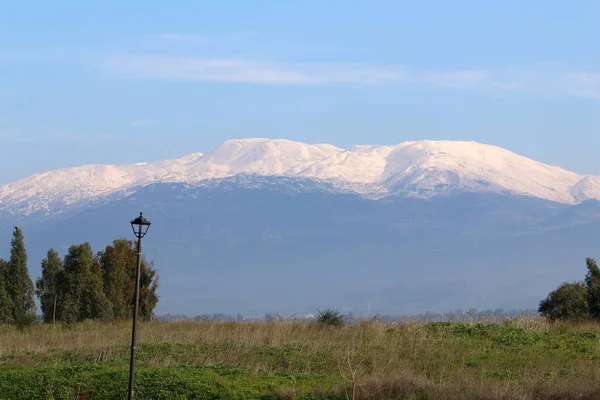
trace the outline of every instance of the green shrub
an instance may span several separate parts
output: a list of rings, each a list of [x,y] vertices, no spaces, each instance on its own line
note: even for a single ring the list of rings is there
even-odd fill
[[[584,282],[580,282],[566,283],[566,282],[550,293],[547,298],[541,301],[538,310],[540,313],[551,321],[562,320],[584,320],[588,318],[588,305],[587,300],[588,294],[586,286]]]
[[[343,315],[337,310],[332,309],[328,309],[323,311],[318,310],[317,323],[326,326],[341,326],[345,324],[345,319]]]
[[[17,317],[14,321],[14,325],[20,330],[27,328],[40,322],[39,318],[35,315],[31,314],[22,314]]]

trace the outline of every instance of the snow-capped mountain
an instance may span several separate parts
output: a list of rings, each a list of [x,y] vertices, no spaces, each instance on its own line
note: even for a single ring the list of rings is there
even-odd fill
[[[580,279],[585,270],[585,257],[598,255],[596,233],[600,226],[600,200],[600,182],[600,176],[584,176],[532,160],[497,147],[473,142],[431,141],[406,142],[393,146],[354,146],[345,150],[331,145],[312,145],[283,140],[249,139],[228,141],[206,154],[196,153],[179,159],[128,165],[90,165],[38,174],[0,188],[0,244],[4,242],[4,258],[8,257],[11,227],[16,223],[24,227],[32,276],[39,276],[41,261],[50,247],[64,255],[72,244],[88,242],[98,251],[117,237],[132,238],[128,221],[142,211],[154,224],[145,240],[145,255],[154,262],[161,275],[160,312],[295,313],[301,308],[347,307],[357,310],[369,303],[394,313],[474,307],[532,308],[560,282]]]
[[[427,141],[407,142],[392,146],[355,146],[345,150],[328,144],[307,144],[286,140],[245,139],[227,141],[207,154],[197,153],[173,160],[125,165],[89,165],[41,173],[0,187],[0,210],[14,214],[27,215],[38,212],[52,212],[62,207],[100,200],[108,196],[123,196],[135,189],[155,183],[193,183],[245,174],[268,176],[297,177],[327,183],[331,187],[356,192],[368,198],[378,198],[388,195],[427,198],[467,192],[493,192],[527,196],[568,204],[577,204],[587,199],[600,199],[600,176],[583,176],[558,167],[546,165],[495,146],[473,142],[453,141]]]

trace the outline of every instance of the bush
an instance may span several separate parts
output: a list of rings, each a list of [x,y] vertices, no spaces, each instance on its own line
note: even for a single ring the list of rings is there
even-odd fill
[[[551,292],[546,299],[541,301],[538,310],[542,315],[551,321],[562,320],[575,320],[573,321],[583,320],[588,318],[587,289],[585,283],[580,281],[571,283],[564,283],[555,290]]]
[[[340,326],[344,325],[345,321],[344,316],[337,310],[332,309],[328,309],[323,311],[318,310],[317,323],[328,326]]]
[[[20,330],[24,329],[36,324],[40,323],[40,322],[39,318],[35,315],[31,314],[23,314],[14,320],[14,325]]]

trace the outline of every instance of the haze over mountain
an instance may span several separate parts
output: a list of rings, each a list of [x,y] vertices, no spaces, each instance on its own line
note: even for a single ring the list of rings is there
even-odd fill
[[[0,188],[0,226],[23,225],[31,254],[30,267],[34,276],[39,272],[39,262],[49,247],[55,247],[64,254],[68,245],[90,240],[98,250],[111,240],[128,235],[128,221],[141,210],[154,223],[144,252],[157,263],[162,285],[159,312],[187,313],[214,312],[313,312],[315,307],[345,307],[360,313],[369,302],[375,310],[390,312],[442,311],[454,307],[536,307],[538,299],[564,280],[582,277],[581,261],[593,254],[596,244],[593,235],[600,217],[600,176],[585,176],[526,158],[499,147],[472,142],[444,141],[405,142],[394,146],[355,146],[344,150],[328,144],[306,144],[286,140],[246,139],[228,141],[206,154],[196,153],[178,159],[127,165],[89,165],[33,175]],[[8,244],[8,228],[3,239]]]

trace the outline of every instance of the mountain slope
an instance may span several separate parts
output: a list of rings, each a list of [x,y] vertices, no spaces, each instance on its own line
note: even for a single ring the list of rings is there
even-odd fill
[[[407,142],[392,146],[355,146],[349,149],[342,149],[326,144],[313,145],[284,140],[256,139],[228,140],[207,154],[195,153],[179,159],[128,165],[91,165],[42,173],[0,187],[0,211],[14,215],[30,215],[36,213],[55,213],[64,208],[92,201],[100,201],[106,196],[123,197],[133,190],[153,183],[168,182],[192,183],[244,174],[306,178],[328,183],[333,188],[340,188],[358,193],[368,198],[380,198],[387,195],[428,198],[467,192],[477,193],[492,192],[534,197],[566,204],[576,204],[589,199],[600,199],[600,177],[579,175],[561,168],[540,163],[498,147],[472,142],[448,141],[429,141]]]
[[[51,246],[64,256],[70,245],[89,241],[97,251],[118,237],[132,238],[129,220],[142,210],[153,223],[144,241],[144,253],[155,265],[160,274],[160,312],[196,314],[218,312],[262,315],[266,312],[299,313],[330,307],[366,312],[368,302],[377,312],[406,313],[457,308],[532,308],[561,282],[579,279],[585,274],[585,257],[595,257],[598,248],[595,233],[599,227],[600,202],[589,201],[577,206],[565,205],[529,197],[500,195],[491,193],[459,195],[429,199],[393,197],[369,200],[355,194],[334,194],[320,190],[297,193],[287,190],[287,177],[261,177],[262,187],[245,187],[239,176],[195,184],[179,183],[157,183],[138,189],[128,196],[55,221],[35,220],[24,226],[33,277],[40,275],[40,262]],[[0,230],[5,253],[9,251],[10,229]]]
[[[477,192],[494,191],[525,195],[563,203],[573,203],[573,198],[569,190],[583,178],[579,175],[561,168],[546,165],[508,151],[499,147],[471,142],[437,142],[423,141],[398,145],[387,157],[386,169],[382,177],[387,186],[395,191],[426,197],[462,191]]]

